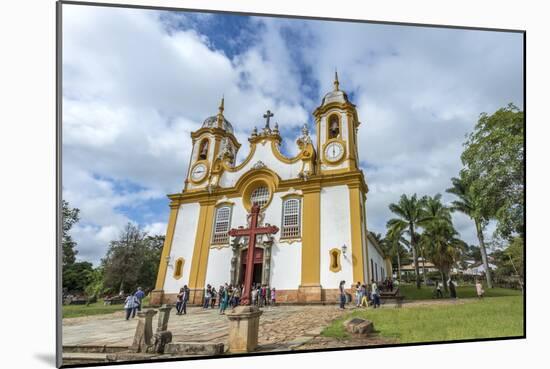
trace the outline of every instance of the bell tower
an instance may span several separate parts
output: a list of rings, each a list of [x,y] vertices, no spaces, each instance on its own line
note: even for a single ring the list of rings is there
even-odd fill
[[[318,173],[324,173],[331,174],[358,170],[359,163],[357,145],[357,133],[359,122],[355,105],[350,102],[346,93],[340,89],[339,84],[338,75],[336,71],[333,86],[333,91],[326,94],[322,100],[321,104],[313,113],[315,119],[317,131],[317,151],[319,154]]]
[[[230,122],[226,120],[223,114],[224,110],[224,98],[222,98],[219,107],[218,114],[205,119],[200,129],[191,133],[192,143],[193,147],[189,163],[188,174],[185,183],[184,191],[206,188],[210,184],[210,180],[213,164],[216,159],[223,157],[228,160],[229,164],[233,165],[240,145],[234,135],[233,127]]]

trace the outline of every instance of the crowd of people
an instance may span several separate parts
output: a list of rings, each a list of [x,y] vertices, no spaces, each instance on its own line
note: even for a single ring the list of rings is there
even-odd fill
[[[233,308],[240,305],[243,291],[245,285],[231,285],[226,283],[217,289],[208,283],[205,289],[202,304],[202,309],[218,309],[220,314],[225,314],[226,308]],[[253,285],[250,294],[251,304],[261,307],[271,305],[275,305],[276,301],[276,289],[266,285],[258,285]],[[180,289],[176,299],[176,315],[185,315],[187,312],[187,303],[189,299],[189,289],[186,285]]]
[[[355,297],[355,305],[358,307],[364,307],[373,306],[373,308],[380,308],[380,294],[382,291],[386,291],[390,292],[394,290],[396,282],[389,278],[388,278],[383,281],[378,283],[372,279],[370,284],[362,283],[359,281],[355,284],[351,284],[351,290]],[[339,285],[339,303],[341,309],[345,309],[345,304],[351,302],[351,295],[346,291],[345,282],[343,279]]]

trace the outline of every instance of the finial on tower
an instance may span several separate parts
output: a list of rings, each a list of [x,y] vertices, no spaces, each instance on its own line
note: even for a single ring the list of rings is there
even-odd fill
[[[222,128],[223,127],[224,115],[223,117],[224,105],[224,97],[222,94],[222,98],[219,107],[219,111],[217,115],[217,122],[218,128]]]
[[[334,82],[334,91],[339,91],[339,84],[337,71],[335,68],[335,78],[333,84]]]
[[[222,114],[223,114],[224,108],[224,96],[222,95],[221,101],[219,107],[219,113]]]

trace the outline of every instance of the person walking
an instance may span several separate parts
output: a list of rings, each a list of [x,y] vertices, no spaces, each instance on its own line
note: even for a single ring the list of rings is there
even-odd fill
[[[205,294],[204,300],[203,309],[207,309],[209,307],[211,296],[212,298],[211,289],[211,285],[208,284],[206,289]]]
[[[216,304],[217,294],[215,287],[212,287],[211,294],[211,308],[214,309]]]
[[[355,286],[355,293],[356,307],[359,307],[361,303],[361,282],[360,284],[359,280]]]
[[[238,306],[240,304],[241,290],[239,286],[236,286],[234,289],[234,306]]]
[[[454,281],[453,282],[452,278],[449,278],[449,288],[450,296],[451,298],[456,299],[457,297],[456,293],[456,289]]]
[[[138,302],[137,310],[140,311],[141,311],[142,305],[142,300],[144,299],[145,295],[145,294],[141,287],[138,287],[137,290],[134,295],[137,298]]]
[[[266,296],[265,298],[266,302],[266,306],[271,304],[270,303],[271,289],[269,285],[267,286],[266,287]]]
[[[372,285],[371,286],[371,290],[373,302],[373,307],[375,308],[380,307],[380,303],[378,287],[373,278],[371,281]]]
[[[125,301],[124,308],[126,312],[126,320],[129,320],[130,317],[133,318],[135,317],[137,307],[139,303],[137,297],[134,295],[130,294],[126,297]]]
[[[271,301],[271,305],[274,306],[275,306],[276,302],[276,290],[275,288],[271,288],[271,297],[270,295]]]
[[[483,298],[484,294],[484,290],[480,281],[478,280],[476,280],[476,284],[475,285],[478,298]]]
[[[225,288],[221,287],[220,288],[220,304],[219,302],[220,310],[220,314],[225,314],[225,311],[227,307],[229,300],[229,292],[228,290],[229,288],[226,283]]]
[[[436,283],[435,287],[436,291],[436,297],[438,298],[442,298],[443,296],[441,289],[441,285],[440,285],[439,281],[434,282]]]
[[[261,288],[261,306],[265,306],[266,304],[267,298],[266,293],[267,295],[267,289],[265,285],[264,284]]]
[[[367,286],[364,284],[362,284],[361,287],[361,299],[360,304],[361,308],[363,306],[368,307],[368,297]]]
[[[254,288],[252,288],[251,295],[251,305],[256,305],[257,303],[258,293],[258,289]]]
[[[345,287],[345,282],[346,281],[342,280],[339,285],[339,295],[340,309],[345,309],[346,298]]]
[[[176,302],[176,315],[182,315],[182,309],[184,293],[184,287],[180,288],[178,295],[177,293]]]

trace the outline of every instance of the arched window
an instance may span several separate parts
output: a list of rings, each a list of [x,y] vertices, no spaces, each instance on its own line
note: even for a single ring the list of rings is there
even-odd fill
[[[371,257],[370,261],[371,267],[371,280],[374,280],[375,275],[373,259]]]
[[[182,277],[183,273],[184,260],[181,256],[180,258],[176,259],[174,269],[174,277],[175,279],[179,279]]]
[[[224,206],[217,208],[215,216],[214,226],[213,233],[212,244],[227,244],[229,240],[228,232],[230,228],[231,220],[231,206]]]
[[[329,251],[330,262],[329,267],[332,272],[339,272],[341,269],[340,256],[341,252],[339,248],[334,248]]]
[[[296,238],[300,237],[301,233],[301,228],[300,203],[300,199],[295,198],[291,198],[283,201],[282,221],[281,238]]]
[[[376,261],[375,264],[375,281],[378,281],[378,267]]]
[[[264,186],[261,186],[257,188],[251,193],[250,200],[251,204],[257,203],[260,207],[264,207],[267,203],[268,202],[270,197],[270,193],[268,187]]]
[[[339,136],[340,132],[340,123],[338,115],[334,114],[329,117],[328,133],[329,131],[328,138],[331,139],[336,138]]]
[[[202,140],[199,147],[199,156],[198,154],[199,160],[206,160],[208,156],[209,140],[206,138]]]

